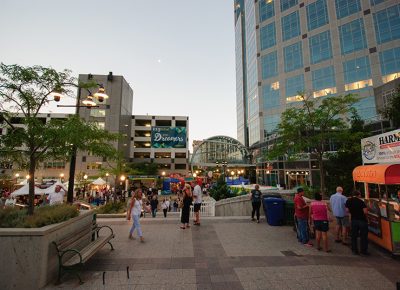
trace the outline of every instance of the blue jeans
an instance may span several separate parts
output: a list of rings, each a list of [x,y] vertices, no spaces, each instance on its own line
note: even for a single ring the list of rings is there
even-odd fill
[[[152,217],[155,218],[156,217],[157,209],[153,209],[151,210],[152,212]]]
[[[360,243],[361,253],[367,253],[368,251],[368,226],[367,221],[359,220],[351,220],[351,241],[352,251],[354,252],[358,252],[358,245],[357,240],[359,235],[360,237]]]
[[[133,222],[132,226],[130,230],[130,235],[132,235],[133,234],[135,229],[136,229],[139,237],[142,237],[143,234],[142,233],[141,226],[139,220],[140,216],[138,215],[132,215]]]
[[[303,219],[297,218],[298,228],[298,237],[300,242],[304,244],[305,244],[309,241],[308,230],[308,219]]]

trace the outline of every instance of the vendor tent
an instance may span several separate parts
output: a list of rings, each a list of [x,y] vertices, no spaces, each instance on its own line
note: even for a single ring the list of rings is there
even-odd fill
[[[23,195],[28,195],[29,193],[29,185],[27,182],[26,184],[17,190],[11,193],[11,196],[14,197],[20,196]],[[44,189],[38,188],[40,187],[35,186],[35,194],[38,195],[43,195],[44,193]]]
[[[64,192],[67,190],[62,190],[67,188],[60,182],[58,181],[56,182],[52,185],[49,187],[45,189],[42,189],[44,194],[49,194],[55,192],[55,187],[57,186],[61,186],[61,190],[65,191]]]
[[[92,182],[91,184],[94,185],[106,185],[106,181],[104,181],[100,176],[99,178]]]

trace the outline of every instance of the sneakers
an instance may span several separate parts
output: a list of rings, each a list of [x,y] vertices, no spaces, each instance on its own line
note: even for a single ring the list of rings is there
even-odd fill
[[[255,218],[251,218],[251,221],[255,221]]]
[[[259,219],[258,221],[257,219],[257,223],[260,223]]]
[[[313,247],[313,244],[309,242],[307,243],[305,243],[304,246],[309,247]]]
[[[130,234],[128,238],[131,240],[136,240],[134,239],[136,238],[131,235]]]

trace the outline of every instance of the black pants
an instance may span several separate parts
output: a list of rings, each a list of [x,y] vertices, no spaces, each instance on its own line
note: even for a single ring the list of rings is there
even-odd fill
[[[163,209],[164,216],[166,219],[167,215],[168,207],[167,209]]]
[[[354,252],[358,252],[358,245],[357,241],[359,235],[360,237],[360,241],[361,253],[367,253],[368,251],[368,226],[367,221],[359,220],[352,220],[351,223],[351,243],[352,251]]]
[[[257,202],[252,202],[252,219],[254,219],[254,216],[256,212],[257,220],[261,219],[260,218],[260,211],[261,201]]]

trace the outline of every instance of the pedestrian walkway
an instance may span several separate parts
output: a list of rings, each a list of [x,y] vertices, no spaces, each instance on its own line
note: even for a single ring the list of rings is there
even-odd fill
[[[141,221],[146,243],[140,243],[138,239],[128,240],[130,222],[120,219],[99,219],[98,223],[110,225],[114,230],[116,237],[113,243],[116,251],[110,251],[107,245],[86,264],[82,273],[84,284],[79,286],[77,277],[69,274],[64,275],[62,285],[48,285],[45,289],[174,289],[230,289],[359,289],[396,289],[396,282],[400,280],[399,270],[400,262],[391,258],[389,254],[371,246],[372,257],[353,256],[347,246],[335,244],[331,236],[332,253],[325,253],[299,244],[291,227],[272,227],[267,225],[264,220],[259,224],[249,221],[249,217],[241,218],[203,218],[201,226],[183,230],[179,228],[179,220],[171,218],[146,218]]]

